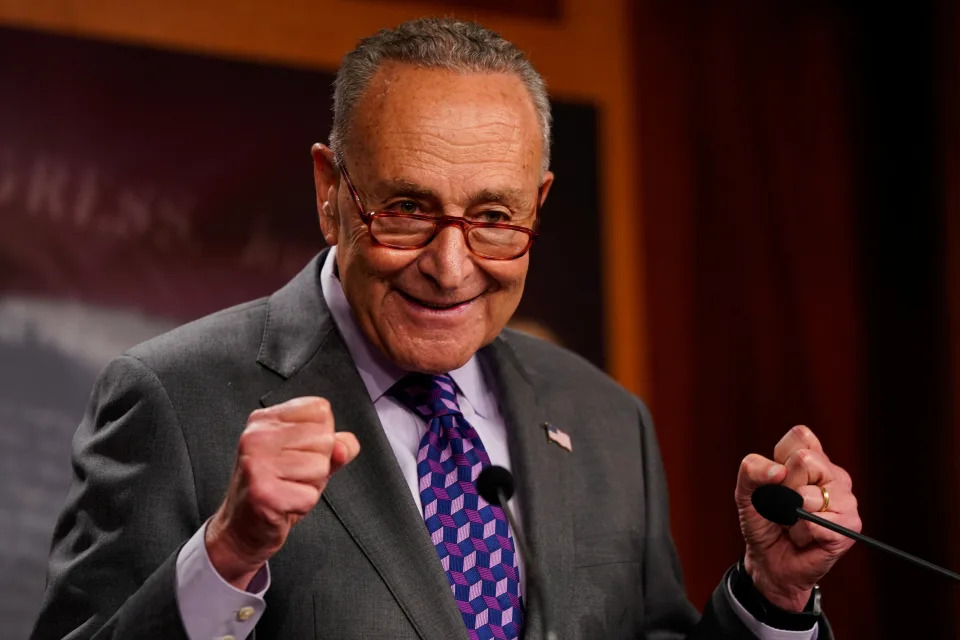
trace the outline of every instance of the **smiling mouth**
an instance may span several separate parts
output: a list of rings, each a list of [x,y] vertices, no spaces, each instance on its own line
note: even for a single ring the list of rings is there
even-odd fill
[[[438,311],[443,311],[455,309],[466,305],[479,298],[481,294],[468,299],[455,302],[441,302],[425,301],[398,290],[398,293],[409,302],[428,309]]]

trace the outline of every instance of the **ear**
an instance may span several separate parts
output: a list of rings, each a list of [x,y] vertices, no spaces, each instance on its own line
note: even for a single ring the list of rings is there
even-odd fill
[[[311,151],[313,162],[314,175],[318,215],[323,236],[328,245],[337,245],[339,232],[339,212],[337,198],[340,176],[337,168],[333,151],[323,144],[316,143],[312,146]]]
[[[544,175],[541,184],[540,199],[539,206],[542,208],[552,185],[555,176],[551,171],[547,171]]]

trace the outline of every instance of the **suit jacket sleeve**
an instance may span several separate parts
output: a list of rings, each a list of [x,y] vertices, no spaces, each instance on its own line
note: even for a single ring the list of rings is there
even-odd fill
[[[33,640],[68,639],[157,638],[186,640],[176,600],[176,558],[179,547],[201,526],[189,456],[172,405],[155,373],[134,357],[122,356],[113,361],[100,376],[73,442],[72,457],[74,476],[66,504],[55,529],[48,569],[48,584],[42,608],[32,636]]]
[[[756,638],[743,623],[731,605],[726,585],[729,572],[725,574],[710,598],[700,619],[686,635],[680,630],[689,628],[696,617],[696,612],[685,594],[679,560],[669,530],[668,501],[666,483],[659,450],[649,412],[641,403],[647,514],[647,539],[643,591],[645,595],[645,637],[651,640],[671,640],[685,637],[689,640],[750,640]],[[833,636],[824,617],[820,625],[818,640],[831,640]]]

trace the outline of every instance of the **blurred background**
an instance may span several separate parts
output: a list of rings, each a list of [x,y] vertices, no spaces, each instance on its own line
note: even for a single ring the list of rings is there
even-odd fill
[[[247,0],[0,0],[0,616],[3,638],[26,638],[42,596],[47,548],[70,479],[69,444],[98,371],[113,355],[176,324],[276,289],[323,246],[316,220],[308,147],[328,136],[331,80],[342,56],[362,36],[412,17],[445,13],[478,20],[523,47],[546,78],[554,103],[556,184],[544,212],[544,224],[518,320],[535,330],[546,329],[646,399],[654,411],[670,483],[673,530],[693,602],[702,607],[723,571],[743,552],[732,496],[738,461],[751,450],[767,454],[790,425],[806,423],[818,433],[830,456],[853,473],[866,533],[936,562],[960,569],[960,50],[960,12],[955,2],[868,3],[785,0],[774,2],[672,0],[465,0],[460,2]],[[960,638],[959,587],[856,546],[823,583],[825,609],[840,638]]]

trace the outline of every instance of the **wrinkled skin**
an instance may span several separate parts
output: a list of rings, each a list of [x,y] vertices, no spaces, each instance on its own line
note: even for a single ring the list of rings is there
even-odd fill
[[[786,528],[763,519],[752,506],[750,499],[754,489],[763,484],[781,484],[797,491],[804,499],[803,509],[817,513],[823,505],[823,495],[819,486],[826,487],[830,497],[828,510],[817,515],[859,532],[861,524],[850,476],[845,470],[830,461],[817,438],[808,427],[800,425],[792,428],[775,447],[772,461],[758,454],[749,454],[741,463],[735,494],[742,532],[746,543],[745,566],[755,585],[771,602],[786,610],[801,612],[809,599],[812,589],[852,545],[852,540],[822,527],[801,520],[791,527]]]
[[[394,63],[383,66],[373,79],[354,113],[345,154],[346,164],[367,210],[416,211],[531,226],[538,192],[545,198],[554,177],[548,172],[541,176],[542,142],[536,112],[528,92],[517,76],[474,72],[466,74]],[[403,369],[440,374],[458,368],[502,330],[521,300],[530,254],[514,260],[498,261],[479,258],[468,251],[463,233],[456,226],[446,226],[428,246],[414,250],[389,249],[375,244],[333,162],[333,155],[325,146],[315,145],[313,155],[321,226],[327,243],[337,245],[339,276],[358,323],[371,343]]]

